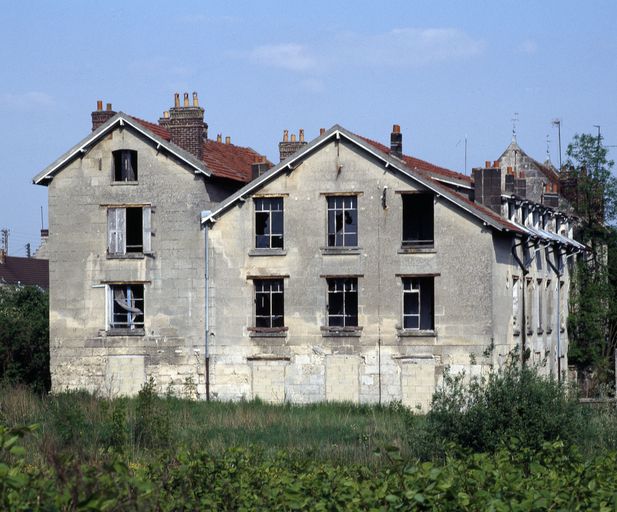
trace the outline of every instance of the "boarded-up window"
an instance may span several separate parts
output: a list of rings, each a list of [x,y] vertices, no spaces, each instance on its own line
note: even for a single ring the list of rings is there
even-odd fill
[[[107,212],[108,234],[108,253],[111,255],[121,256],[130,253],[151,253],[151,207],[140,207],[133,207],[108,208]]]

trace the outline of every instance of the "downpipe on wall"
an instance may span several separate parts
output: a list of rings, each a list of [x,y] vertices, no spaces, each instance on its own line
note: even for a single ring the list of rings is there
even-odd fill
[[[201,211],[201,220],[204,226],[204,259],[205,271],[204,275],[205,279],[205,334],[205,375],[206,401],[210,401],[210,364],[209,341],[209,237],[210,223],[203,221],[211,214],[210,210]]]

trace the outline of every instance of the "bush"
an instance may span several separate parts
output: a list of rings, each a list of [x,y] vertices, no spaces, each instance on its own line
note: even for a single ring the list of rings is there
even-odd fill
[[[431,411],[427,414],[421,440],[428,449],[443,453],[449,443],[476,452],[492,452],[516,439],[520,445],[538,451],[545,443],[560,439],[567,445],[575,444],[588,434],[586,412],[578,402],[574,393],[570,392],[565,385],[552,379],[540,376],[534,368],[522,367],[513,356],[502,369],[484,378],[471,378],[467,384],[464,375],[452,375],[446,372],[443,385],[433,396]]]
[[[163,399],[156,394],[155,383],[152,376],[143,386],[138,394],[136,406],[136,413],[134,433],[134,439],[137,446],[147,448],[165,448],[169,443],[171,430],[169,408]]]

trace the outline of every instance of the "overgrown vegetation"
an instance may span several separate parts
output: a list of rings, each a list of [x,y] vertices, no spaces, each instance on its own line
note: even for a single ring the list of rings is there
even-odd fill
[[[2,286],[0,290],[0,381],[26,384],[33,388],[36,392],[41,393],[49,391],[51,384],[49,366],[48,293],[37,287],[29,286],[20,287]]]

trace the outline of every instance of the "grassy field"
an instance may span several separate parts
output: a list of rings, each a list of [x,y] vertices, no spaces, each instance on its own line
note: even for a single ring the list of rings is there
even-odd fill
[[[24,386],[0,387],[0,422],[9,427],[34,424],[39,425],[37,432],[27,440],[29,453],[35,458],[63,451],[77,453],[83,458],[95,457],[107,450],[121,450],[135,460],[149,456],[151,449],[175,451],[179,449],[202,450],[217,454],[230,447],[256,446],[273,455],[276,451],[299,452],[316,459],[339,463],[380,464],[374,452],[387,446],[397,446],[405,455],[409,450],[406,434],[411,413],[399,406],[378,407],[347,404],[271,405],[257,401],[245,402],[206,402],[145,394],[139,398],[106,400],[79,391],[44,397],[37,396]]]

